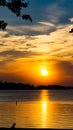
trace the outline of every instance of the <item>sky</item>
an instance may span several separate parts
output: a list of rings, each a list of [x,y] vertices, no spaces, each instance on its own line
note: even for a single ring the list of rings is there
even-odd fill
[[[51,85],[55,84],[69,86],[73,86],[73,33],[69,33],[69,32],[73,27],[73,0],[30,0],[30,2],[28,8],[26,8],[22,9],[22,13],[30,14],[32,18],[32,22],[22,20],[21,17],[18,17],[13,13],[5,7],[0,7],[0,20],[5,20],[8,24],[5,31],[0,29],[0,81],[14,82],[29,83],[35,85],[35,86],[40,85],[47,85],[51,84]],[[27,0],[25,1],[28,2]]]

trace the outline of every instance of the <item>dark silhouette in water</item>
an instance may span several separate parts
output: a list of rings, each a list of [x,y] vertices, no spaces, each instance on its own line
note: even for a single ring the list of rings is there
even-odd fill
[[[12,128],[15,128],[16,123],[12,123],[14,124],[10,127]]]
[[[16,101],[16,106],[17,104],[17,99]]]

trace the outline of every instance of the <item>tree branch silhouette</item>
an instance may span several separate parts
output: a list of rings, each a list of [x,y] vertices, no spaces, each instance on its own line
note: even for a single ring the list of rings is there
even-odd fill
[[[21,14],[22,7],[23,8],[27,8],[29,4],[29,2],[25,2],[24,0],[6,0],[8,1],[4,0],[0,0],[0,6],[5,7],[6,7],[10,10],[15,14],[16,14],[17,17],[21,16],[20,17],[24,20],[28,20],[32,22],[32,19],[30,15],[28,14]],[[5,27],[9,24],[4,21],[5,20],[0,20],[0,28],[4,30],[5,29],[7,28]]]

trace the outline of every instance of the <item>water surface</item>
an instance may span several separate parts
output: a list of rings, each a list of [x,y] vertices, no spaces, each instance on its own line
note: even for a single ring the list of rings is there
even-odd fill
[[[16,123],[16,127],[25,128],[73,128],[73,90],[0,90],[0,127],[10,127],[14,122]],[[17,104],[16,102],[17,100]]]

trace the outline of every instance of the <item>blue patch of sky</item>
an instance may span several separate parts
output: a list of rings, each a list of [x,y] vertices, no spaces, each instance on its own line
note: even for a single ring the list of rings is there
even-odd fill
[[[73,13],[72,15],[73,9],[73,0],[31,0],[30,3],[31,1],[31,6],[29,8],[29,13],[31,9],[32,18],[33,16],[33,22],[34,20],[33,24],[37,23],[39,21],[47,21],[47,22],[51,20],[47,18],[49,18],[51,17],[47,16],[49,17],[46,16],[49,15],[49,12],[46,13],[46,9],[48,6],[48,8],[53,4],[57,4],[59,6],[60,10],[62,10],[66,12],[63,16],[59,17],[59,22],[56,24],[67,24],[71,21],[68,20],[72,17],[73,17]],[[53,15],[54,10],[55,11],[52,7],[52,11],[51,15]]]
[[[64,0],[62,1],[60,0],[59,6],[63,8],[62,9],[66,11],[66,15],[65,13],[64,17],[61,17],[60,22],[61,24],[70,23],[69,19],[73,17],[73,12],[72,14],[73,10],[73,0]]]
[[[27,23],[27,21],[23,21],[20,17],[18,17],[13,13],[5,7],[0,7],[0,20],[3,19],[5,19],[8,23],[14,25],[12,26],[24,25],[34,25],[38,23],[40,21],[45,21],[49,22],[48,21],[47,15],[49,15],[49,11],[46,15],[46,11],[45,11],[47,7],[47,5],[49,9],[50,5],[54,4],[58,4],[58,5],[60,8],[61,9],[66,11],[67,12],[64,16],[59,18],[59,23],[57,24],[62,24],[69,23],[69,18],[73,17],[73,12],[72,14],[73,10],[73,0],[30,0],[30,2],[28,8],[25,8],[22,12],[22,13],[26,13],[30,14],[33,20],[33,23],[32,24],[28,21]],[[54,10],[52,9],[52,11],[56,11]],[[53,14],[52,12],[51,16]]]

